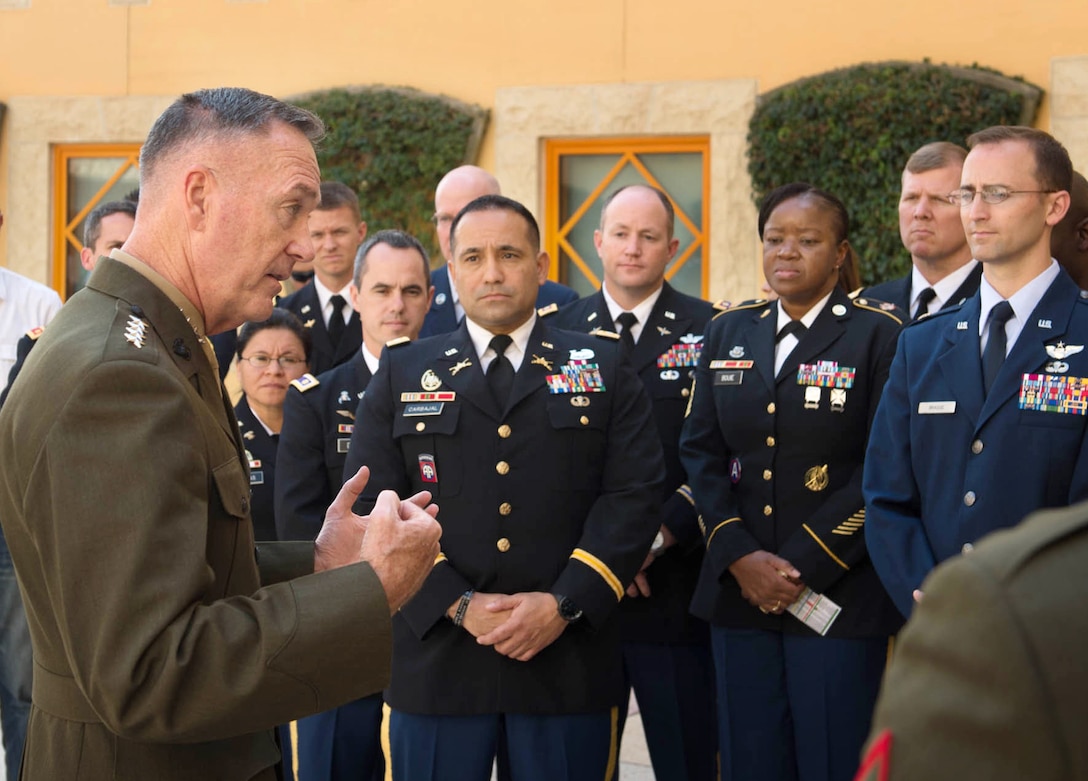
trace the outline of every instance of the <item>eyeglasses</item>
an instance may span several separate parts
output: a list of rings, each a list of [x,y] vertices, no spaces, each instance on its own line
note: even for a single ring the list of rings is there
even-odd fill
[[[247,357],[241,357],[240,360],[246,361],[255,368],[260,369],[267,369],[274,360],[285,371],[289,370],[301,364],[305,363],[305,359],[300,359],[296,357],[287,355],[276,358],[263,354],[258,354]]]
[[[1017,194],[1048,194],[1058,192],[1057,190],[1013,190],[1003,186],[995,185],[984,187],[980,190],[965,188],[955,190],[948,194],[948,200],[951,204],[960,206],[962,208],[969,207],[973,202],[976,195],[981,195],[983,201],[988,204],[1001,204],[1011,196]]]

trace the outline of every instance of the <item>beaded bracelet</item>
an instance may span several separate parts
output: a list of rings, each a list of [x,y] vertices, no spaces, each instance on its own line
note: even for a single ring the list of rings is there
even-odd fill
[[[462,626],[465,615],[474,592],[472,589],[468,589],[461,597],[454,616],[452,620],[454,625],[459,627]]]

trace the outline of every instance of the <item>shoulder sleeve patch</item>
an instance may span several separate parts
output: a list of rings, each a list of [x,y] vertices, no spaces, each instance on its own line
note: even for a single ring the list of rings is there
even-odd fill
[[[300,392],[305,392],[319,385],[320,381],[313,375],[308,372],[297,379],[292,380],[290,384]]]
[[[545,317],[559,311],[559,307],[557,303],[554,302],[543,307],[537,308],[537,315],[540,317]]]
[[[388,341],[384,344],[388,348],[392,348],[397,347],[401,345],[409,343],[411,341],[410,337],[406,336],[401,336],[394,339]]]
[[[38,326],[31,329],[26,332],[26,337],[33,341],[37,340],[41,336],[44,331],[44,326]]]

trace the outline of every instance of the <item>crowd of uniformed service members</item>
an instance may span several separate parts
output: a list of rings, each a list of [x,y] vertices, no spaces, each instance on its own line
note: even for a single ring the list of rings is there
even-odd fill
[[[242,395],[235,409],[249,461],[256,539],[313,539],[345,477],[364,465],[372,472],[359,512],[372,506],[379,490],[430,491],[439,507],[443,550],[422,590],[395,616],[392,682],[387,691],[281,727],[285,779],[488,779],[495,761],[502,779],[617,778],[618,748],[631,691],[636,694],[655,776],[663,781],[846,781],[858,770],[893,637],[910,615],[928,571],[995,529],[1014,525],[1035,508],[1066,505],[1088,495],[1088,454],[1081,453],[1088,402],[1088,304],[1077,283],[1077,243],[1053,260],[1068,233],[1073,174],[1066,151],[1044,132],[993,127],[970,138],[970,152],[950,143],[929,143],[907,161],[899,205],[900,233],[913,262],[911,275],[859,293],[849,214],[839,197],[808,183],[785,184],[765,196],[757,217],[770,300],[712,304],[676,291],[664,277],[678,250],[673,203],[653,187],[635,185],[608,194],[594,239],[605,277],[601,289],[586,298],[546,279],[548,263],[534,218],[481,169],[465,165],[436,186],[434,222],[446,264],[432,272],[421,243],[399,230],[368,232],[353,191],[327,182],[309,222],[316,258],[269,319],[218,338],[234,354]]]

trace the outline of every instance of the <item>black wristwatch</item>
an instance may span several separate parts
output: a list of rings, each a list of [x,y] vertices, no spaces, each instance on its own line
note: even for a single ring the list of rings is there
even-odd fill
[[[583,615],[583,611],[568,597],[557,594],[553,594],[557,602],[559,616],[569,623],[577,622]]]

